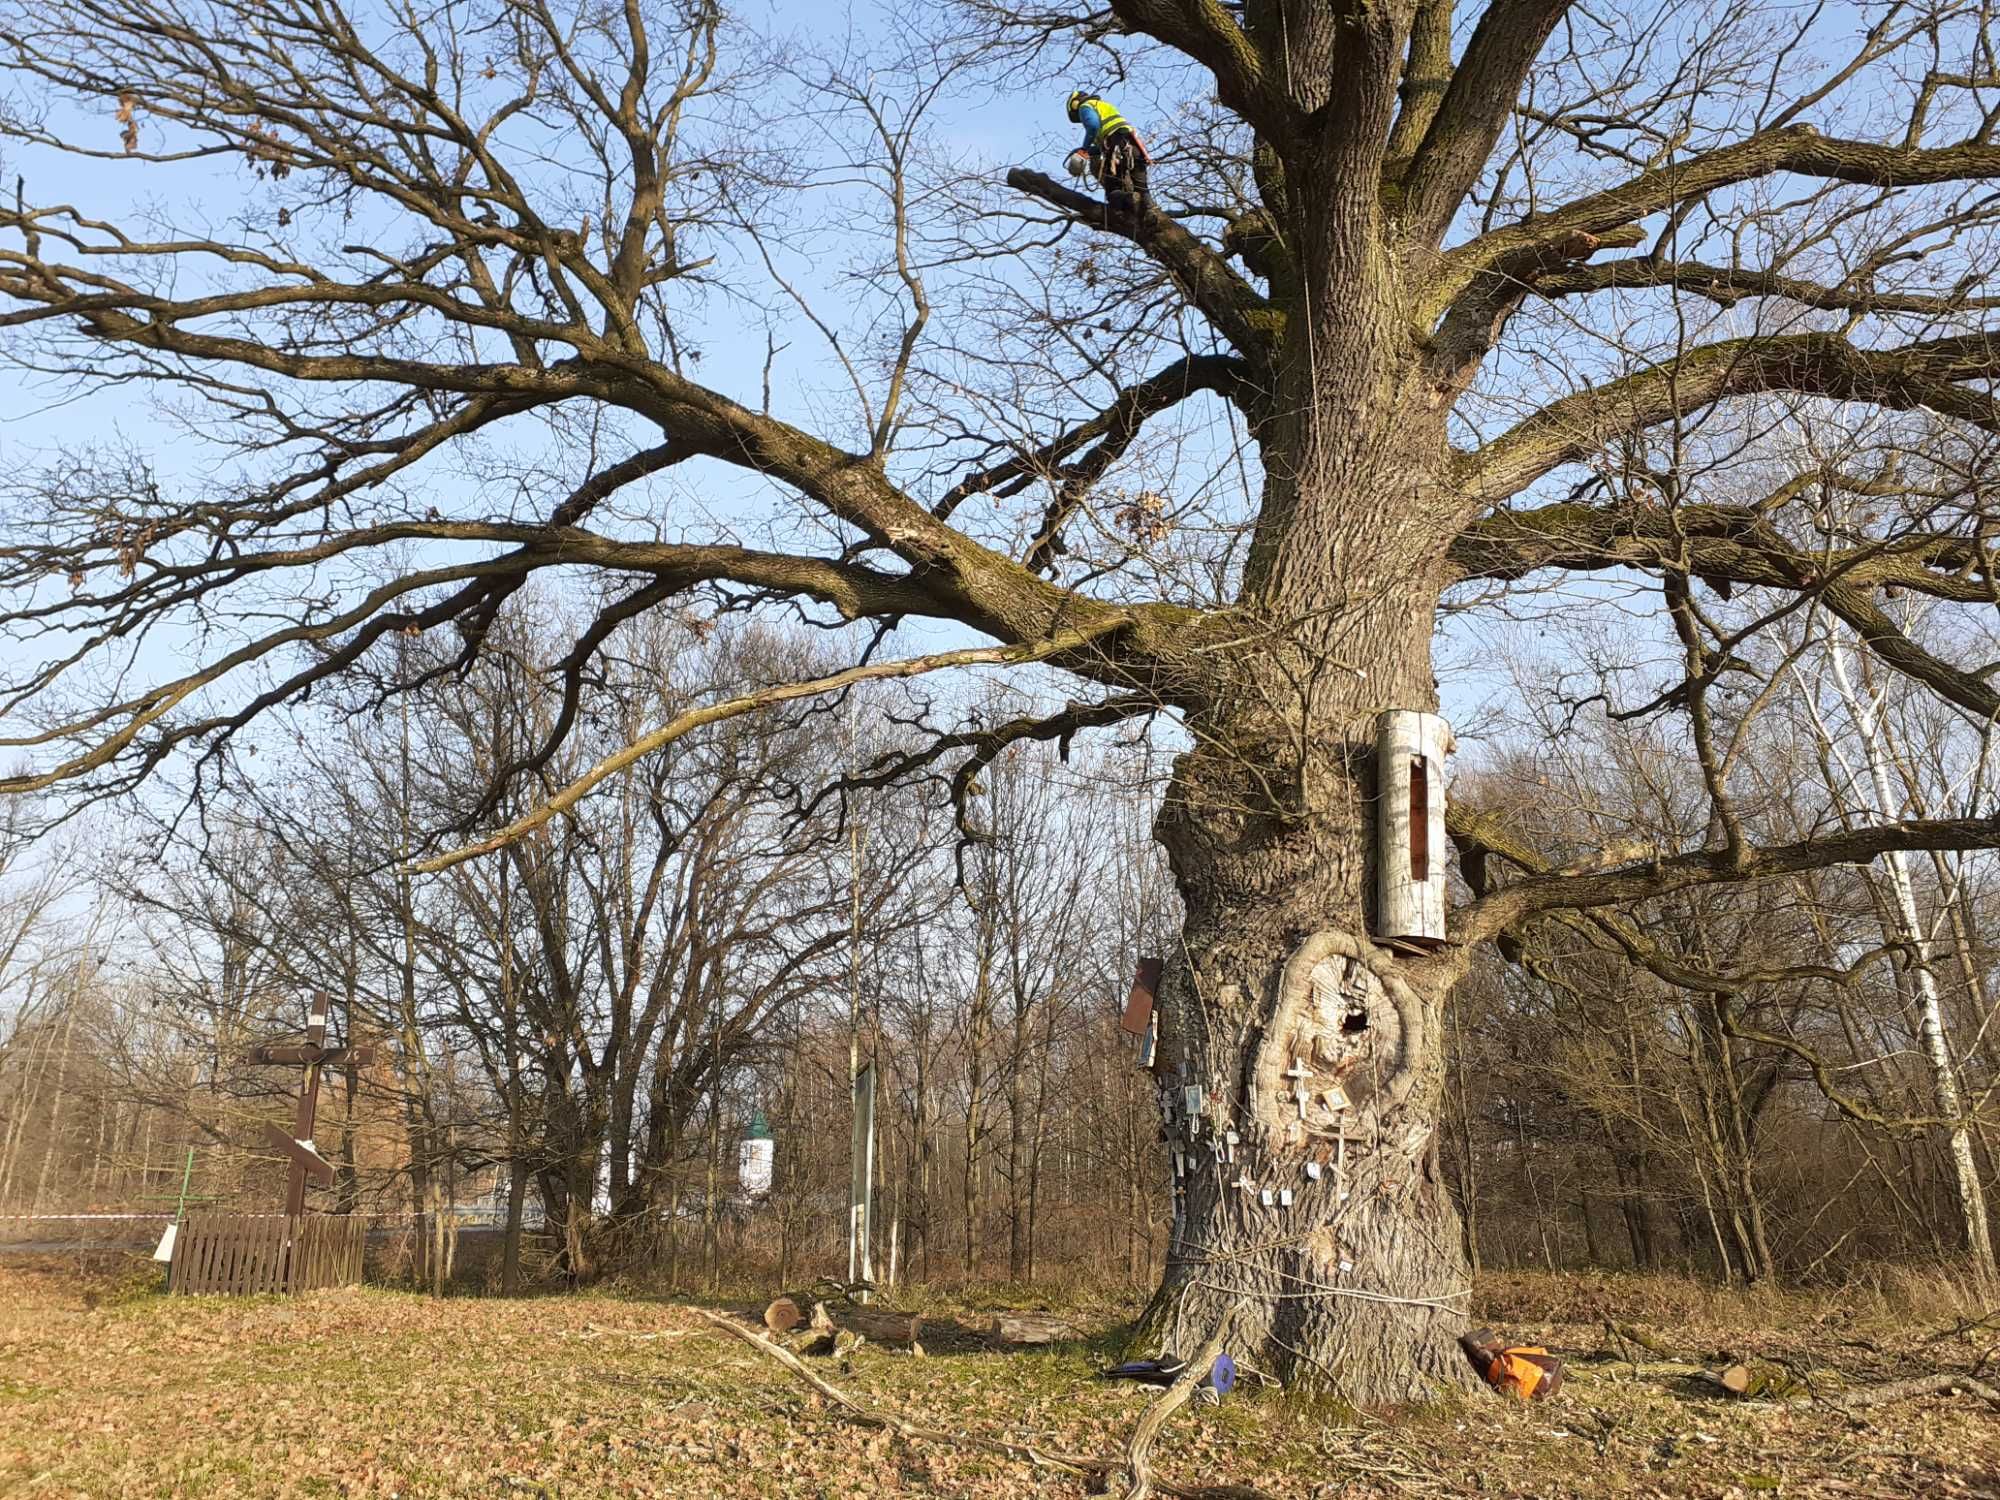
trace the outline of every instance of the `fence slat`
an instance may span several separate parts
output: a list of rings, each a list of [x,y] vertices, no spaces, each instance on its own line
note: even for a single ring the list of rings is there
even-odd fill
[[[198,1221],[197,1240],[197,1252],[190,1290],[196,1294],[205,1294],[213,1288],[215,1260],[217,1253],[216,1220],[209,1215]]]
[[[178,1235],[169,1280],[169,1291],[178,1295],[292,1293],[353,1284],[361,1279],[367,1221],[356,1216],[308,1214],[295,1219],[282,1215],[209,1214],[188,1214]]]
[[[253,1221],[245,1225],[244,1242],[244,1267],[240,1282],[246,1294],[254,1294],[262,1289],[264,1262],[264,1248],[268,1235],[263,1221]]]
[[[284,1270],[284,1227],[282,1221],[273,1219],[263,1222],[262,1263],[260,1267],[259,1290],[269,1293],[281,1293],[285,1291]]]
[[[224,1236],[224,1250],[221,1274],[222,1289],[236,1292],[241,1286],[250,1224],[246,1221],[240,1221],[227,1227]]]

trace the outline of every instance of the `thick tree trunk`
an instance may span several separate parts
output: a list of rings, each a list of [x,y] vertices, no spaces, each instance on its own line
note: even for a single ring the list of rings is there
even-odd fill
[[[1179,1158],[1168,1266],[1141,1336],[1180,1353],[1199,1346],[1227,1316],[1233,1325],[1225,1346],[1293,1384],[1330,1390],[1360,1404],[1423,1398],[1468,1383],[1471,1371],[1454,1341],[1467,1324],[1469,1287],[1460,1223],[1436,1160],[1444,1091],[1442,1000],[1464,957],[1391,953],[1367,938],[1372,861],[1374,716],[1385,707],[1433,708],[1429,650],[1437,596],[1377,503],[1360,506],[1387,525],[1372,535],[1350,529],[1327,540],[1331,556],[1265,563],[1294,577],[1294,621],[1321,600],[1317,621],[1286,636],[1288,658],[1248,656],[1242,688],[1195,725],[1198,748],[1182,757],[1157,825],[1187,904],[1183,962],[1169,971],[1162,1000],[1159,1066],[1170,1145]]]

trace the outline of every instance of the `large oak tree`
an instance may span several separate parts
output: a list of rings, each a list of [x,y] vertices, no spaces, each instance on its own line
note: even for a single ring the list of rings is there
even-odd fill
[[[25,165],[0,222],[0,316],[25,367],[117,391],[166,390],[176,417],[243,456],[230,469],[176,477],[109,446],[20,477],[1,560],[19,794],[116,794],[176,760],[212,791],[259,714],[335,673],[371,673],[394,693],[389,637],[452,626],[469,661],[510,594],[538,569],[588,574],[602,607],[551,672],[565,696],[552,733],[501,778],[537,787],[536,821],[693,725],[874,679],[994,665],[1068,674],[1079,696],[1059,711],[967,724],[861,779],[946,771],[961,795],[1004,745],[1170,713],[1189,737],[1157,821],[1187,908],[1160,1005],[1167,1122],[1187,1159],[1154,1327],[1192,1347],[1223,1319],[1261,1367],[1367,1401],[1466,1379],[1454,1347],[1468,1292],[1457,1218],[1434,1165],[1443,1000],[1484,944],[1572,919],[1680,983],[1726,985],[1648,950],[1617,910],[1703,884],[1753,881],[1907,849],[1993,846],[2000,819],[1901,820],[1766,839],[1732,794],[1738,742],[1716,693],[1761,624],[1810,610],[1980,724],[2000,710],[1989,669],[1967,661],[1994,596],[1986,466],[2000,348],[1989,325],[2000,78],[1982,4],[1673,5],[1612,17],[1558,0],[1109,0],[1107,7],[973,0],[910,23],[904,80],[758,49],[707,0],[479,0],[345,10],[334,0],[4,0],[0,42],[15,84],[1,125]],[[1595,573],[1639,580],[1681,659],[1650,711],[1675,717],[1713,802],[1701,839],[1580,859],[1538,848],[1495,809],[1452,810],[1467,890],[1442,949],[1396,952],[1370,942],[1372,746],[1382,708],[1435,709],[1439,607],[1497,602],[1521,582]],[[591,696],[593,658],[622,620],[690,597],[880,626],[838,675],[739,685],[560,789],[540,775]],[[1183,117],[1155,135],[1157,200],[1131,221],[1036,170],[969,182],[933,156],[921,107],[982,70],[1060,100],[1081,69],[1198,82]],[[882,207],[874,321],[842,338],[801,286],[784,225],[818,169],[777,146],[794,85],[830,116],[831,174]],[[829,339],[861,416],[816,421],[765,381],[703,379],[702,344],[726,338],[727,299],[753,273]],[[1244,437],[1231,498],[1118,487],[1178,421]],[[65,197],[51,153],[160,173],[122,221]],[[186,175],[213,158],[257,174],[241,208],[203,213]],[[1292,1061],[1346,1078],[1351,1108],[1294,1107]],[[899,657],[883,642],[926,620],[985,642]],[[744,478],[712,523],[687,493],[727,470]],[[1894,599],[1938,601],[1974,623],[1919,621]],[[489,826],[431,867],[506,840]],[[1344,1132],[1341,1171],[1304,1172]],[[1181,1083],[1204,1094],[1192,1143]]]

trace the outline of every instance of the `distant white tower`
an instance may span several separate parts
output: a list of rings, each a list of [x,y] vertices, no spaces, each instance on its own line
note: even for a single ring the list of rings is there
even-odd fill
[[[739,1192],[746,1199],[760,1199],[770,1192],[773,1179],[774,1157],[774,1142],[767,1119],[760,1109],[754,1116],[747,1134],[739,1147]]]

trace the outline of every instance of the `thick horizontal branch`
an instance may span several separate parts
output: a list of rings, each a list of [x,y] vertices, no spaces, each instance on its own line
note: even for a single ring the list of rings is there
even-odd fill
[[[2000,589],[1990,580],[2000,561],[1990,546],[1974,537],[1916,531],[1843,547],[1798,548],[1779,531],[1763,507],[1692,504],[1672,506],[1623,499],[1612,503],[1558,502],[1526,509],[1496,511],[1471,523],[1450,543],[1449,558],[1459,580],[1517,580],[1545,570],[1592,572],[1624,567],[1647,569],[1673,567],[1695,576],[1748,586],[1807,589],[1836,578],[1860,588],[1894,587],[1958,603],[2000,603]],[[1853,490],[1860,482],[1815,475],[1785,489],[1822,486]],[[1856,492],[1908,494],[1907,486],[1871,487]]]
[[[889,662],[856,666],[822,677],[770,686],[688,711],[606,757],[534,809],[486,838],[408,865],[410,873],[434,873],[508,845],[544,825],[580,801],[601,782],[699,728],[796,699],[827,694],[862,682],[911,677],[949,668],[986,665],[1019,665],[1080,652],[1124,621],[1117,620],[1089,632],[1065,631],[1040,641],[1016,645],[970,648]]]
[[[1844,865],[1865,865],[1892,851],[2000,849],[2000,817],[1957,819],[1917,819],[1889,825],[1862,827],[1779,845],[1745,847],[1734,860],[1723,850],[1702,850],[1585,873],[1530,875],[1470,903],[1454,920],[1458,939],[1468,944],[1484,941],[1534,915],[1561,910],[1621,906],[1652,900],[1682,890],[1722,883],[1738,883]]]
[[[302,548],[204,564],[206,572],[227,573],[229,581],[310,568],[344,553],[408,542],[515,542],[515,550],[481,563],[415,572],[378,586],[345,610],[273,631],[135,698],[113,703],[32,733],[0,740],[0,746],[17,749],[80,741],[103,730],[102,737],[47,771],[22,773],[0,780],[0,792],[32,792],[79,780],[123,754],[149,726],[162,725],[160,744],[148,752],[149,765],[171,748],[242,724],[265,708],[290,699],[356,661],[369,645],[394,629],[435,627],[475,609],[494,585],[516,582],[538,568],[578,565],[649,574],[660,598],[706,582],[726,582],[818,599],[850,617],[890,614],[951,616],[919,583],[853,564],[726,546],[620,542],[573,529],[440,522],[399,524],[368,529]],[[163,722],[196,693],[289,648],[336,640],[351,631],[355,635],[257,695],[248,708],[219,718]],[[459,590],[414,611],[397,610],[400,601],[447,584],[460,584]],[[72,631],[87,628],[87,615],[68,621],[58,614],[52,623]],[[140,611],[147,620],[160,616],[164,605]]]
[[[1670,507],[1631,501],[1609,505],[1562,503],[1521,511],[1501,511],[1479,519],[1453,540],[1449,555],[1463,579],[1515,580],[1545,569],[1591,572],[1620,567],[1669,571],[1699,578],[1713,586],[1765,587],[1815,595],[1886,663],[1984,721],[2000,720],[2000,696],[1982,673],[1956,668],[1910,638],[1874,600],[1875,591],[1888,586],[1957,602],[1993,605],[2000,597],[1989,571],[1995,561],[1984,544],[1964,537],[1914,536],[1843,548],[1806,550],[1791,544],[1768,518],[1752,508],[1697,505]]]
[[[1150,200],[1142,206],[1135,222],[1115,221],[1102,201],[1067,187],[1042,173],[1016,167],[1007,174],[1008,185],[1055,208],[1076,222],[1131,240],[1168,273],[1187,298],[1235,351],[1260,367],[1274,350],[1283,317],[1214,251]]]
[[[948,526],[892,483],[880,465],[691,381],[660,362],[578,335],[575,356],[550,364],[437,362],[357,347],[339,351],[300,351],[252,337],[198,331],[183,324],[207,304],[175,302],[123,287],[89,298],[86,312],[56,269],[38,262],[0,275],[0,297],[78,313],[92,336],[108,346],[171,355],[196,364],[345,386],[377,383],[404,390],[460,393],[508,408],[587,397],[631,410],[657,423],[666,432],[672,460],[703,454],[785,484],[925,574],[932,602],[963,623],[1002,640],[1037,636],[1052,619],[1085,617],[1099,607],[1038,577],[1011,559]],[[370,296],[405,295],[422,306],[421,289],[391,281],[370,289]],[[1192,237],[1152,209],[1151,213],[1197,252],[1208,254]]]
[[[1686,292],[1728,309],[1748,299],[1780,299],[1819,310],[1873,314],[1949,315],[2000,308],[2000,296],[1972,296],[1958,291],[1919,292],[1880,292],[1863,285],[1827,285],[1767,270],[1633,256],[1586,266],[1572,265],[1532,277],[1531,292],[1551,299],[1614,290],[1671,289]]]
[[[1950,182],[2000,178],[2000,145],[1971,142],[1942,147],[1901,147],[1825,136],[1804,124],[1765,132],[1740,142],[1676,158],[1613,187],[1513,225],[1492,230],[1446,254],[1440,272],[1442,282],[1459,287],[1504,256],[1527,245],[1561,239],[1573,233],[1602,233],[1640,220],[1702,194],[1779,173],[1892,189]]]
[[[1775,392],[1858,400],[1893,409],[1925,408],[1989,431],[2000,431],[2000,403],[1991,395],[1958,383],[2000,374],[2000,336],[1985,333],[1937,338],[1888,349],[1865,349],[1831,332],[1749,337],[1702,346],[1626,377],[1562,398],[1457,462],[1458,478],[1471,494],[1491,505],[1510,497],[1558,467],[1598,454],[1615,439],[1695,412],[1728,397]]]
[[[1866,971],[1892,954],[1889,948],[1877,948],[1860,955],[1845,970],[1816,965],[1722,972],[1694,967],[1668,953],[1623,914],[1600,909],[1585,911],[1572,908],[1553,917],[1594,945],[1608,945],[1626,959],[1681,990],[1714,996],[1743,994],[1761,986],[1810,979],[1845,987],[1859,981]],[[1559,871],[1494,815],[1456,805],[1447,810],[1448,830],[1460,852],[1462,869],[1479,899],[1453,920],[1463,929],[1474,912],[1486,911],[1493,887],[1492,858],[1504,859],[1543,883],[1590,878],[1577,873],[1577,865]],[[1842,1090],[1835,1068],[1815,1052],[1795,1041],[1743,1025],[1726,1005],[1720,1012],[1721,1025],[1730,1035],[1785,1051],[1806,1064],[1825,1097],[1850,1118],[1892,1131],[1917,1132],[1959,1120],[1935,1116],[1888,1116]],[[1549,983],[1563,983],[1529,947],[1520,943],[1518,930],[1509,955]],[[1501,927],[1487,929],[1467,943],[1508,930]]]

